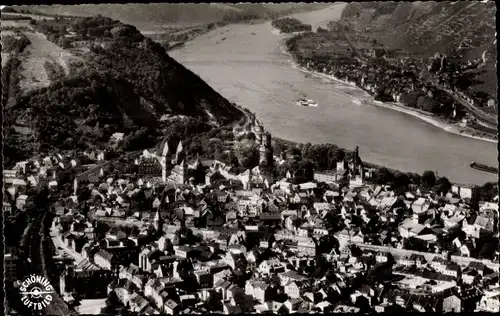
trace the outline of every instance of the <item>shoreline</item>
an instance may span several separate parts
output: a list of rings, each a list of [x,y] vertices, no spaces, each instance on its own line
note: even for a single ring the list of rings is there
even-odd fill
[[[488,137],[483,137],[472,135],[470,132],[461,130],[457,125],[445,122],[441,119],[433,116],[430,114],[425,114],[415,109],[409,108],[397,102],[375,102],[374,98],[371,97],[369,105],[378,106],[382,107],[410,115],[446,132],[460,136],[492,143],[498,143],[498,140]],[[306,69],[306,68],[299,65],[292,59],[290,62],[292,66],[300,71],[307,73],[314,76],[323,78],[346,85],[354,87],[366,92],[365,90],[353,83],[342,80],[331,75],[326,74]],[[288,51],[283,42],[288,38],[285,38],[277,44],[283,54],[293,58],[292,54]],[[343,93],[353,99],[354,99],[351,95]],[[273,33],[273,34],[277,35],[279,34]]]

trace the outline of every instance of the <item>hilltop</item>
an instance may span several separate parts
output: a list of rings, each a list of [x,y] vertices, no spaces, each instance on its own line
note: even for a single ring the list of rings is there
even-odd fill
[[[480,58],[486,60],[486,66],[480,71],[473,72],[482,83],[478,84],[475,88],[495,95],[497,86],[495,64],[496,66],[495,20],[496,7],[494,2],[483,3],[478,1],[472,2],[461,1],[457,2],[420,2],[369,2],[349,3],[344,10],[340,22],[350,31],[368,36],[390,49],[400,49],[418,56],[425,57],[431,56],[438,52],[449,56],[453,55],[468,60]]]
[[[21,53],[11,55],[2,72],[2,83],[10,88],[3,91],[6,161],[24,159],[28,155],[50,151],[56,148],[65,150],[102,148],[110,146],[109,140],[115,132],[124,133],[124,138],[119,144],[120,149],[133,150],[152,146],[162,139],[172,137],[185,137],[193,133],[206,131],[213,127],[231,123],[241,118],[242,112],[210,87],[204,81],[170,57],[162,46],[145,37],[134,27],[106,17],[99,16],[85,18],[30,21],[29,28],[16,29],[15,33],[22,39],[28,37],[28,46],[24,40],[17,50]],[[49,44],[56,46],[63,52],[70,54],[79,60],[66,63],[67,68],[47,66],[45,56],[33,55],[33,51],[44,51],[38,47]],[[39,86],[23,84],[28,80],[39,81],[25,76],[43,78],[47,82]],[[34,41],[34,34],[42,40]],[[38,68],[33,66],[35,62],[42,66]],[[35,75],[35,69],[43,75]],[[50,70],[59,73],[50,75]]]

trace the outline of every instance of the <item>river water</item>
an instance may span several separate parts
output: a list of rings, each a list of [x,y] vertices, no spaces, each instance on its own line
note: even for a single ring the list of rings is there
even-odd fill
[[[479,184],[498,179],[496,175],[477,171],[469,167],[471,160],[497,167],[497,144],[451,134],[409,115],[369,103],[360,105],[353,103],[353,98],[370,99],[365,92],[355,87],[312,76],[293,67],[288,56],[282,53],[277,44],[285,37],[271,33],[272,28],[269,22],[250,25],[230,25],[198,37],[181,48],[170,52],[171,56],[198,75],[227,99],[253,111],[273,136],[298,142],[317,144],[332,143],[344,148],[360,147],[360,156],[366,161],[400,170],[421,173],[426,170],[437,171],[440,176],[446,176],[453,182]],[[329,21],[338,19],[345,4],[337,4],[327,9],[294,15],[304,22],[313,25],[313,29]],[[320,103],[317,108],[298,107],[294,103],[303,93]]]

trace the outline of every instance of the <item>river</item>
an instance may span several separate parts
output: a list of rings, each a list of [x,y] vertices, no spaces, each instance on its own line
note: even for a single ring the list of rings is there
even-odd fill
[[[452,182],[478,184],[483,184],[488,181],[497,181],[497,176],[472,169],[468,166],[473,161],[493,166],[498,166],[496,144],[451,134],[407,114],[378,106],[371,102],[359,105],[352,102],[353,98],[370,99],[361,89],[309,75],[292,67],[289,56],[282,53],[277,44],[285,37],[271,33],[272,26],[268,22],[254,25],[239,24],[226,26],[196,38],[183,47],[168,53],[174,58],[198,75],[222,95],[228,99],[254,112],[273,136],[298,142],[317,144],[332,143],[344,148],[354,149],[357,144],[360,148],[360,156],[366,161],[400,170],[421,173],[426,170],[437,171],[439,176],[447,176]],[[322,10],[294,15],[305,23],[313,24],[313,30],[329,21],[338,19],[345,4],[337,4]],[[303,93],[320,103],[317,108],[298,107],[294,103]]]

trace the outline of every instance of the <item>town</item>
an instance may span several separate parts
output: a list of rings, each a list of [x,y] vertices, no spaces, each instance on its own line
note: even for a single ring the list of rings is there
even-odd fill
[[[104,150],[72,155],[57,153],[20,162],[10,170],[4,170],[4,195],[3,212],[6,219],[5,271],[7,287],[15,288],[27,273],[36,272],[49,277],[58,294],[51,306],[59,305],[61,314],[69,312],[90,313],[82,303],[87,300],[106,300],[94,313],[117,314],[123,312],[139,314],[266,313],[381,312],[407,311],[436,312],[499,311],[498,190],[495,197],[482,194],[479,187],[452,183],[445,193],[417,184],[408,185],[405,190],[397,190],[390,184],[376,184],[373,180],[374,170],[363,163],[359,148],[335,163],[331,170],[314,170],[313,178],[301,177],[292,169],[283,176],[261,171],[286,165],[287,155],[275,155],[271,136],[254,116],[245,126],[235,126],[232,131],[234,137],[250,135],[258,149],[258,165],[240,173],[225,162],[187,154],[182,140],[175,143],[163,142],[158,148],[125,155],[119,162]],[[9,299],[9,311],[22,313],[22,306]],[[19,226],[23,218],[28,218],[29,225]],[[226,140],[228,151],[234,142]],[[114,168],[120,162],[125,168]]]
[[[426,114],[431,114],[448,122],[452,122],[463,130],[478,136],[484,136],[496,139],[497,117],[496,119],[497,101],[492,92],[474,91],[473,87],[478,81],[473,73],[485,70],[489,59],[485,57],[486,51],[481,58],[471,58],[465,61],[457,53],[450,55],[438,53],[432,55],[414,54],[398,49],[389,49],[368,36],[346,31],[346,26],[332,21],[327,29],[320,28],[315,32],[302,33],[287,40],[286,47],[298,65],[308,70],[331,76],[357,86],[366,91],[378,101],[395,102]]]

